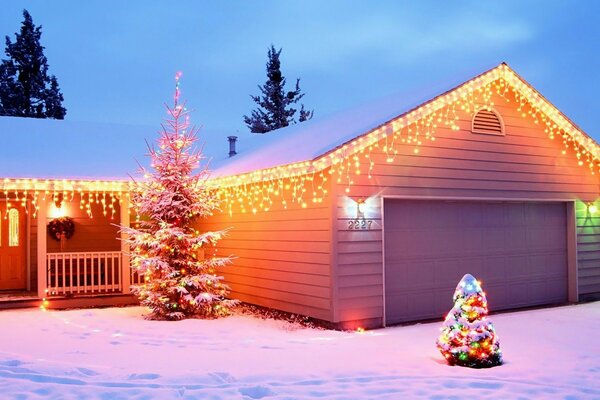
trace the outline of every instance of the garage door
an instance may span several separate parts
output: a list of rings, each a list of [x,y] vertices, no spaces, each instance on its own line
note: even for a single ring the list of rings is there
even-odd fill
[[[566,206],[562,203],[466,202],[385,200],[384,204],[385,254],[385,300],[387,324],[443,317],[452,306],[452,294],[459,280],[467,272],[481,280],[488,297],[488,303],[491,311],[546,304],[567,302],[567,269]]]

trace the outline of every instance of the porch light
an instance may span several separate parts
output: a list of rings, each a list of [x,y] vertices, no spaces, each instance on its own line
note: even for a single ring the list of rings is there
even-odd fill
[[[366,207],[363,199],[359,199],[356,203],[357,209],[357,214],[356,218],[359,219],[364,219],[364,215]]]
[[[589,214],[596,214],[598,210],[598,207],[594,204],[596,203],[591,202],[586,204],[587,205],[587,209]]]

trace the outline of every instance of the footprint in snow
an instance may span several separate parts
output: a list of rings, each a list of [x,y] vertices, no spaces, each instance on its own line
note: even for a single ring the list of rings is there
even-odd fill
[[[240,388],[238,391],[244,396],[248,397],[252,399],[260,399],[265,397],[270,396],[275,394],[270,388],[262,386],[256,386],[252,387]]]
[[[15,367],[19,366],[23,364],[20,360],[3,360],[5,361],[0,361],[0,366]]]
[[[77,368],[77,371],[86,376],[94,376],[98,375],[98,373],[90,369],[89,369],[81,367]]]
[[[226,372],[214,372],[209,374],[211,376],[215,378],[221,383],[232,383],[236,381],[235,377],[230,374]]]
[[[472,388],[487,389],[499,389],[505,386],[501,383],[493,382],[472,382],[468,385]]]
[[[146,373],[144,374],[132,374],[128,376],[129,381],[130,380],[152,380],[160,378],[161,376],[157,374],[150,373]]]

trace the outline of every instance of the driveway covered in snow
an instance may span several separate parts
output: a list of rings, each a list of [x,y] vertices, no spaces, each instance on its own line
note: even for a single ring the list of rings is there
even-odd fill
[[[299,328],[282,321],[262,320],[247,316],[236,316],[213,321],[191,320],[172,322],[147,321],[141,318],[143,309],[139,307],[64,311],[16,310],[0,312],[0,398],[80,398],[123,399],[137,398],[268,399],[389,399],[412,398],[536,398],[600,399],[600,302],[587,304],[503,314],[492,316],[506,361],[504,366],[486,370],[476,370],[446,365],[434,345],[441,322],[383,329],[362,333],[329,331]]]

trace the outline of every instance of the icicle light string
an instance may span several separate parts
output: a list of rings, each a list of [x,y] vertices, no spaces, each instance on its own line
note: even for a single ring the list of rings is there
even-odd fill
[[[493,100],[494,94],[505,102],[514,102],[517,106],[516,110],[522,118],[531,118],[534,124],[541,124],[548,138],[562,140],[563,146],[562,154],[572,153],[577,159],[580,166],[587,166],[593,175],[600,169],[600,148],[592,139],[577,129],[555,108],[538,94],[504,64],[486,73],[410,112],[312,161],[305,161],[237,175],[209,179],[207,183],[217,194],[223,205],[222,210],[232,215],[235,211],[252,213],[268,211],[277,203],[283,208],[295,205],[305,209],[310,204],[321,204],[328,193],[326,188],[330,180],[344,186],[345,192],[351,195],[355,176],[366,174],[370,180],[375,164],[374,157],[381,154],[384,159],[383,163],[391,163],[395,161],[402,146],[408,146],[412,154],[419,155],[421,146],[436,140],[437,129],[444,128],[455,131],[459,130],[459,114],[472,116],[479,109],[493,109],[496,105]],[[92,205],[99,204],[104,215],[115,218],[115,202],[120,202],[120,196],[131,191],[132,187],[129,182],[16,179],[0,179],[0,191],[8,201],[24,205],[30,198],[34,215],[38,212],[40,196],[51,199],[59,193],[63,193],[63,201],[73,200],[75,193],[80,196],[80,207],[92,218]]]
[[[229,197],[234,196],[239,205],[264,203],[260,194],[250,189],[254,185],[280,187],[282,180],[292,182],[291,201],[305,208],[309,202],[304,199],[303,193],[315,185],[314,179],[321,179],[325,175],[315,173],[325,170],[340,185],[345,186],[345,192],[351,194],[355,176],[366,173],[371,179],[374,166],[373,155],[380,152],[388,164],[396,160],[401,145],[409,145],[413,154],[418,155],[423,144],[436,140],[436,131],[441,127],[456,131],[460,129],[458,123],[460,119],[459,113],[471,115],[481,109],[492,110],[496,105],[492,99],[497,95],[506,102],[516,102],[517,111],[522,118],[530,118],[536,124],[543,124],[545,132],[550,139],[561,137],[564,146],[563,155],[572,150],[580,166],[586,165],[594,175],[600,167],[599,161],[600,149],[593,140],[578,130],[551,105],[536,93],[505,65],[501,66],[434,100],[429,103],[366,134],[311,162],[303,162],[232,176],[214,179],[209,182],[219,193],[222,200],[227,203]],[[284,209],[288,205],[283,196],[284,190],[273,190],[268,193],[278,192],[279,196],[268,196],[270,205],[279,197]],[[313,192],[312,203],[321,203],[327,192]],[[242,185],[249,189],[241,193],[238,188]],[[320,181],[317,186],[324,187],[326,181]],[[247,212],[247,208],[242,206],[238,211]],[[233,214],[233,207],[228,207],[229,214]],[[261,209],[254,207],[250,211],[255,212]]]
[[[6,179],[0,180],[0,190],[4,195],[5,203],[7,208],[18,204],[28,212],[27,201],[30,201],[32,216],[36,217],[39,210],[40,199],[55,203],[66,203],[71,204],[75,202],[76,196],[79,197],[78,205],[89,217],[93,218],[92,208],[94,204],[100,205],[103,216],[114,219],[116,215],[116,204],[120,203],[121,195],[129,196],[130,183],[123,181],[91,181],[57,180],[17,179]]]

